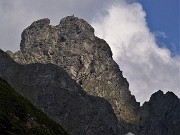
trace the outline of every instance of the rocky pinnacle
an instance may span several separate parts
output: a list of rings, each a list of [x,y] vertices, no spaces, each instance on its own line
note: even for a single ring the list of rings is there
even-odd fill
[[[103,97],[110,102],[119,120],[126,123],[133,124],[137,122],[137,113],[139,109],[139,103],[137,103],[134,96],[132,96],[129,90],[129,85],[126,79],[123,77],[118,65],[112,58],[112,54],[113,55],[109,46],[104,40],[99,38],[94,35],[94,29],[85,21],[76,17],[72,16],[68,16],[60,21],[59,25],[55,26],[50,26],[50,20],[46,18],[34,22],[28,27],[23,31],[20,46],[20,51],[13,54],[11,52],[10,56],[17,62],[22,64],[37,63],[51,63],[63,68],[78,84],[82,86],[83,89],[91,95]]]
[[[137,135],[179,135],[180,131],[180,100],[173,92],[168,92],[165,94],[161,91],[154,93],[151,97],[149,101],[144,103],[142,107],[131,94],[127,80],[123,77],[122,72],[117,64],[112,57],[113,54],[108,44],[104,40],[99,38],[94,35],[94,29],[85,20],[72,16],[64,17],[57,26],[50,25],[50,20],[46,18],[34,22],[24,30],[21,36],[20,51],[14,53],[10,51],[6,51],[12,59],[9,58],[5,53],[0,50],[0,77],[8,81],[9,83],[38,107],[44,111],[52,118],[63,125],[68,130],[70,134],[75,135],[83,134],[90,135],[100,134],[105,135],[123,135],[126,133],[131,132]],[[24,91],[25,87],[28,91]],[[13,59],[17,62],[16,64]]]

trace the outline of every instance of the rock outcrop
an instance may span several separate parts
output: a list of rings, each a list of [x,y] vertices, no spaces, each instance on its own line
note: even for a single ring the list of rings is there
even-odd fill
[[[164,94],[161,90],[154,94],[153,94],[149,102],[145,102],[141,108],[135,97],[129,92],[129,85],[126,79],[123,77],[119,67],[112,58],[112,53],[110,47],[104,40],[99,38],[94,35],[94,29],[84,20],[73,16],[69,16],[60,20],[60,24],[56,26],[50,26],[50,19],[42,19],[34,22],[23,31],[20,47],[20,51],[13,53],[11,51],[7,51],[11,59],[4,52],[0,51],[0,75],[22,94],[45,112],[52,118],[61,124],[70,134],[75,135],[83,134],[88,135],[118,135],[130,132],[137,135],[178,135],[180,132],[180,99],[171,92]],[[19,66],[17,63],[24,64]],[[112,104],[114,111],[114,113],[111,107]],[[23,91],[25,87],[27,91]],[[16,64],[13,59],[17,62]]]
[[[164,95],[162,91],[158,91],[152,95],[149,102],[145,102],[141,108],[140,112],[139,127],[137,134],[138,135],[179,135],[180,133],[180,100],[174,93],[170,92],[168,92],[165,94]]]
[[[25,97],[31,101],[34,105],[42,110],[51,118],[62,125],[69,134],[74,135],[118,135],[124,132],[123,130],[118,130],[122,128],[119,127],[117,118],[115,115],[111,106],[105,99],[88,95],[63,69],[55,65],[49,64],[39,64],[21,65],[16,63],[4,52],[0,49],[0,77],[6,80],[20,93]]]
[[[27,134],[36,135],[68,135],[61,126],[56,123],[47,117],[42,111],[38,109],[34,106],[27,100],[15,91],[7,82],[0,78],[0,134],[3,135],[23,135]]]
[[[122,72],[120,71],[119,67],[112,58],[112,53],[110,48],[108,44],[103,40],[99,38],[94,35],[94,29],[85,21],[76,17],[72,16],[67,17],[62,19],[59,25],[55,26],[51,26],[48,18],[44,19],[33,22],[32,24],[23,31],[22,36],[20,47],[20,51],[13,54],[9,52],[10,56],[17,62],[22,64],[37,63],[51,63],[63,68],[86,92],[91,95],[103,97],[110,102],[117,116],[120,121],[126,123],[133,124],[137,123],[137,113],[139,109],[140,105],[136,101],[134,96],[130,93],[129,89],[129,85],[126,79],[122,76]]]

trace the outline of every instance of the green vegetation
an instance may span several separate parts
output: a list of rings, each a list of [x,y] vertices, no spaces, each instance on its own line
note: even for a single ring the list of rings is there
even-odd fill
[[[26,99],[16,92],[15,91],[8,83],[0,78],[0,134],[3,135],[12,135],[10,134],[17,135],[67,135],[67,134],[63,129],[63,128],[53,121],[46,116],[42,111],[38,109],[34,106]]]

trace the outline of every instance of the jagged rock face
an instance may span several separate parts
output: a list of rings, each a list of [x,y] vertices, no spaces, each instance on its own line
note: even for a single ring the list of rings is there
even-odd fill
[[[120,71],[118,66],[112,58],[112,53],[109,46],[104,40],[100,39],[94,35],[94,30],[88,23],[83,20],[73,16],[69,16],[61,20],[59,25],[55,26],[48,25],[50,23],[49,19],[45,19],[39,20],[33,23],[23,31],[22,36],[21,45],[20,43],[21,50],[13,54],[9,53],[10,55],[16,62],[24,64],[35,63],[52,63],[61,67],[79,84],[82,86],[85,91],[92,95],[103,97],[109,101],[113,107],[115,112],[118,119],[127,123],[136,123],[138,118],[137,119],[137,114],[139,107],[139,103],[136,102],[135,97],[130,94],[129,87],[127,80],[122,76],[122,72]]]
[[[162,91],[158,91],[151,96],[150,101],[143,104],[140,111],[139,130],[137,133],[137,135],[179,135],[180,133],[180,100],[174,93],[170,92],[168,92],[165,94],[164,95]]]
[[[123,130],[119,130],[120,128],[116,117],[110,104],[104,99],[99,97],[89,96],[63,69],[55,65],[49,64],[40,64],[20,65],[14,62],[7,54],[0,50],[0,77],[6,80],[20,93],[31,101],[33,102],[33,104],[42,110],[51,118],[62,125],[71,135],[118,135],[124,132]]]
[[[21,93],[30,100],[37,106],[43,110],[52,118],[63,125],[71,134],[76,135],[82,134],[91,135],[106,135],[121,134],[131,132],[137,135],[179,135],[180,131],[180,99],[170,92],[164,94],[160,91],[152,95],[151,99],[140,108],[134,97],[131,94],[128,88],[128,83],[123,76],[118,66],[112,59],[112,53],[108,45],[104,40],[100,39],[94,35],[94,29],[85,21],[72,16],[61,19],[59,26],[51,26],[49,19],[44,19],[36,21],[23,31],[22,36],[21,45],[20,43],[21,50],[15,53],[8,51],[7,53],[17,62],[25,65],[23,66],[18,65],[4,53],[0,53],[0,76],[7,80]],[[115,116],[111,107],[104,99],[87,95],[87,93],[97,96],[103,97],[111,103],[116,114]],[[48,65],[36,64],[26,65],[32,63],[44,63]],[[116,116],[118,117],[120,122],[117,121]],[[22,90],[26,87],[26,91]]]

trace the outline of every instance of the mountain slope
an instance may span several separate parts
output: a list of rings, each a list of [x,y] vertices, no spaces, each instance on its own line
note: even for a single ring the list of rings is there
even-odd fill
[[[16,135],[23,134],[32,134],[37,135],[41,134],[46,135],[67,135],[67,134],[62,127],[57,124],[53,121],[48,118],[43,112],[33,106],[30,102],[13,90],[13,88],[5,81],[0,78],[0,134],[4,135],[9,134],[18,134]]]
[[[118,125],[118,121],[115,115],[111,106],[105,99],[88,95],[63,69],[55,65],[49,64],[38,64],[20,65],[16,63],[4,52],[0,50],[0,77],[6,80],[20,93],[25,97],[31,101],[34,105],[42,110],[51,118],[62,125],[69,134],[76,135],[82,134],[85,135],[117,135],[125,132],[125,130]]]

